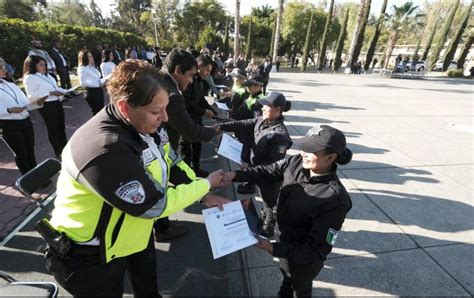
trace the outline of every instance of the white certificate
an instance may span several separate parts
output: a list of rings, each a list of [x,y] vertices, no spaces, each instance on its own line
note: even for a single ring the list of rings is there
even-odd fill
[[[66,90],[66,93],[72,92],[73,91],[80,87],[80,85],[78,85],[76,86]]]
[[[202,211],[214,259],[215,259],[252,245],[258,242],[251,231],[248,224],[242,205],[240,201],[235,201],[224,205],[224,210],[222,211],[215,207],[203,210]]]
[[[226,111],[230,110],[229,109],[227,105],[223,103],[216,101],[215,102],[215,103],[219,109]]]
[[[231,160],[240,165],[242,164],[241,156],[242,152],[243,144],[233,138],[227,134],[224,133],[221,140],[217,153],[222,156]]]

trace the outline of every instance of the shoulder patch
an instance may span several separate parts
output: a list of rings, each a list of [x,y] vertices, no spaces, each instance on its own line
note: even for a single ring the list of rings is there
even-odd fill
[[[135,180],[133,180],[119,187],[115,192],[116,195],[121,199],[126,202],[134,204],[140,204],[144,202],[145,198],[145,193],[144,189],[142,185],[139,181]]]
[[[278,148],[278,152],[282,154],[286,153],[287,149],[288,148],[284,145],[279,145]]]
[[[332,246],[335,244],[338,236],[338,231],[335,230],[331,228],[329,228],[328,231],[326,238],[326,242]]]

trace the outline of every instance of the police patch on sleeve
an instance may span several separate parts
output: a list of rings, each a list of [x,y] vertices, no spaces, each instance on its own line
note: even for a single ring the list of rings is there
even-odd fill
[[[134,204],[140,204],[144,202],[145,198],[145,192],[143,187],[141,183],[136,180],[128,182],[124,185],[120,186],[115,192],[116,195],[121,199],[126,202]]]
[[[329,227],[326,239],[326,242],[332,246],[335,244],[338,236],[338,231],[335,230]]]
[[[287,147],[284,145],[279,145],[278,148],[278,152],[282,154],[286,153]]]

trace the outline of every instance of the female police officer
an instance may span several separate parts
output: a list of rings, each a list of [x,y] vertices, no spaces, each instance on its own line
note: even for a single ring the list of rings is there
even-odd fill
[[[288,149],[292,143],[286,127],[282,113],[288,111],[291,107],[291,103],[287,101],[284,95],[278,92],[273,92],[267,97],[262,99],[258,99],[257,102],[262,105],[262,116],[252,119],[228,122],[218,125],[219,130],[236,132],[247,140],[252,140],[251,144],[244,144],[244,147],[251,148],[252,154],[251,162],[252,166],[267,165],[284,158]],[[279,182],[273,182],[259,181],[258,185],[264,202],[263,213],[263,231],[265,235],[269,237],[273,236],[276,214],[275,210],[278,193],[281,183]],[[255,187],[253,183],[247,183],[238,187],[239,193],[253,193]]]
[[[58,182],[57,195],[51,223],[57,231],[65,233],[72,241],[72,250],[61,268],[54,273],[56,280],[74,296],[122,296],[125,270],[129,272],[133,291],[136,296],[158,296],[156,265],[152,231],[155,218],[167,216],[182,209],[203,197],[203,201],[207,206],[220,205],[229,200],[208,193],[211,188],[217,186],[222,178],[222,171],[213,172],[205,179],[197,179],[195,174],[180,158],[171,147],[166,131],[159,126],[168,119],[166,108],[169,100],[164,81],[157,69],[146,62],[135,60],[127,60],[115,68],[107,87],[112,102],[76,131],[64,149],[62,157],[63,163]]]
[[[271,255],[280,258],[280,267],[283,274],[283,280],[279,293],[279,297],[293,297],[293,291],[299,297],[311,297],[312,281],[323,267],[323,263],[335,243],[338,231],[341,227],[347,213],[351,208],[352,204],[349,196],[336,174],[337,164],[345,165],[351,161],[352,153],[350,149],[346,148],[346,139],[341,131],[326,125],[321,125],[313,128],[308,131],[305,137],[294,141],[301,149],[301,154],[292,156],[284,160],[269,165],[246,169],[242,171],[224,173],[224,185],[231,181],[282,181],[277,208],[278,242],[272,243],[258,236],[258,248],[268,251]]]

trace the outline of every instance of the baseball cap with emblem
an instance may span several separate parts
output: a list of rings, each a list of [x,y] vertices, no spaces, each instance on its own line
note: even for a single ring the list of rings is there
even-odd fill
[[[243,85],[246,86],[251,86],[256,85],[263,86],[265,81],[262,75],[258,74],[254,75],[253,75],[248,78],[247,81],[245,81]]]
[[[247,74],[246,71],[238,68],[234,68],[230,74],[230,76],[234,77],[238,77],[245,80],[247,78]]]
[[[285,97],[282,93],[278,92],[271,92],[267,97],[260,99],[257,100],[260,104],[265,105],[270,105],[272,106],[281,108],[281,110],[285,110],[286,105],[287,107],[287,102]]]
[[[346,164],[351,161],[352,157],[352,151],[346,147],[346,139],[343,133],[339,130],[327,125],[317,125],[309,130],[304,137],[293,141],[302,151],[309,153],[315,153],[324,150],[328,150],[337,154],[339,158],[335,161],[340,164]]]

